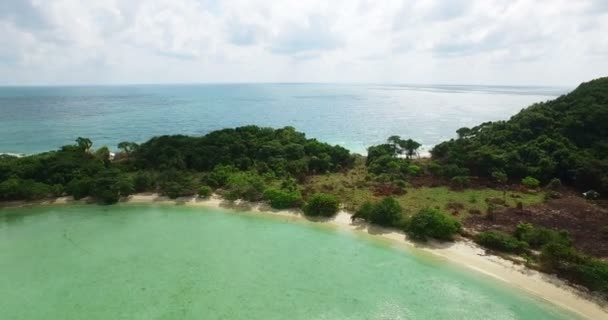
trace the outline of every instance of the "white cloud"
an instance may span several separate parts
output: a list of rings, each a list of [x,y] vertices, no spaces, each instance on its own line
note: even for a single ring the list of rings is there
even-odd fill
[[[608,8],[603,0],[566,1],[446,0],[395,0],[275,1],[251,0],[53,0],[3,0],[0,4],[0,84],[196,82],[290,81],[445,83],[544,84],[570,85],[608,74]]]

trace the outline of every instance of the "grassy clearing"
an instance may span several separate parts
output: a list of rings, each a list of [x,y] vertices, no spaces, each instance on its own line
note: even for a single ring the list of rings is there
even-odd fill
[[[452,190],[447,187],[422,187],[420,188],[408,188],[405,196],[396,197],[407,213],[411,214],[425,207],[432,207],[451,212],[458,212],[458,216],[464,217],[469,215],[473,209],[485,214],[488,208],[488,203],[485,199],[500,199],[505,200],[506,206],[515,207],[519,201],[525,206],[543,202],[543,193],[525,193],[508,191],[505,196],[502,190],[488,189],[478,189]]]
[[[525,206],[543,202],[544,197],[542,192],[534,193],[526,193],[509,191],[505,193],[501,190],[487,188],[483,189],[476,189],[454,190],[444,186],[440,187],[422,187],[418,188],[410,187],[406,188],[406,194],[394,197],[404,209],[404,214],[409,216],[423,208],[430,207],[453,213],[459,218],[464,218],[476,211],[484,215],[489,207],[486,199],[504,200],[507,207],[515,207],[519,201]],[[358,159],[354,168],[344,173],[335,173],[312,177],[305,184],[305,193],[310,194],[318,192],[328,193],[334,195],[345,205],[348,210],[354,211],[367,200],[376,201],[381,198],[374,196],[372,189],[373,183],[369,178],[362,159]]]

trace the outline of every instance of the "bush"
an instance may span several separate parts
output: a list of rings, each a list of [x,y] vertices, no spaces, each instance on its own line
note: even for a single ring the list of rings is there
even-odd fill
[[[198,191],[198,196],[201,198],[206,198],[210,197],[213,191],[211,187],[207,186],[201,186]]]
[[[264,199],[269,201],[271,207],[277,209],[282,209],[295,208],[300,207],[302,202],[302,198],[300,192],[296,190],[287,191],[274,188],[268,188],[264,193]]]
[[[508,181],[508,177],[506,173],[504,171],[498,170],[497,171],[493,171],[491,174],[492,177],[497,183],[502,184],[506,183]]]
[[[517,225],[514,235],[518,240],[528,243],[530,247],[538,249],[547,244],[552,243],[558,243],[567,246],[571,246],[571,240],[567,232],[558,232],[547,228],[541,227],[537,227],[531,224],[527,223],[521,223]]]
[[[488,231],[479,233],[475,237],[475,242],[487,248],[510,253],[522,253],[526,251],[528,247],[527,243],[516,238],[506,233],[499,231]]]
[[[453,236],[460,231],[461,227],[460,222],[436,209],[427,208],[421,210],[414,215],[411,220],[407,231],[413,238],[425,241],[429,238],[434,238],[440,240],[447,240],[445,241],[453,240]]]
[[[422,170],[419,166],[415,165],[409,165],[407,168],[408,174],[412,176],[416,176],[420,175],[420,174]]]
[[[571,281],[582,285],[593,291],[599,292],[605,296],[608,296],[608,263],[592,257],[587,256],[577,251],[573,248],[559,243],[550,243],[543,247],[540,257],[541,267],[545,271],[554,273]]]
[[[390,227],[399,227],[402,221],[402,208],[394,198],[388,197],[377,203],[365,202],[350,219],[355,219],[360,218],[381,226]]]
[[[535,189],[539,187],[540,185],[540,181],[535,178],[528,176],[523,179],[522,180],[522,184],[528,188],[533,189]]]
[[[339,207],[339,203],[337,199],[331,195],[319,193],[312,196],[306,204],[303,209],[305,215],[312,216],[333,217],[338,211]]]
[[[546,186],[546,189],[553,191],[558,191],[562,189],[562,185],[561,180],[557,178],[553,178]]]
[[[470,184],[470,177],[468,176],[454,176],[451,180],[452,184],[455,188],[459,188],[462,189],[468,187]]]

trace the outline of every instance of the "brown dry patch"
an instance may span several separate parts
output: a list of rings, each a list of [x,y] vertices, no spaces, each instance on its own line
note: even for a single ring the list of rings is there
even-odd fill
[[[483,231],[491,229],[499,229],[511,233],[520,222],[526,222],[556,230],[565,230],[569,232],[577,249],[592,255],[600,257],[608,257],[608,209],[604,207],[574,195],[569,195],[559,199],[552,199],[545,203],[526,207],[521,211],[516,208],[507,208],[496,212],[494,221],[481,216],[472,216],[464,221],[465,226],[476,231]]]

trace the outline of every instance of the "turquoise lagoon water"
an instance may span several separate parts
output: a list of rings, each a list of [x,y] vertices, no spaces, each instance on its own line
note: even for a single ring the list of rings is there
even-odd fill
[[[0,152],[31,153],[46,151],[71,143],[79,136],[90,137],[94,142],[94,147],[105,145],[114,150],[118,142],[126,140],[140,142],[160,134],[204,134],[213,130],[249,124],[275,127],[292,126],[312,137],[334,144],[340,144],[355,152],[364,153],[367,146],[381,142],[391,135],[400,135],[418,140],[427,148],[455,135],[455,130],[463,126],[472,126],[485,121],[506,119],[528,105],[553,98],[568,91],[569,88],[485,86],[421,86],[385,85],[288,84],[228,84],[224,85],[174,85],[59,87],[0,87]]]
[[[305,221],[290,221],[286,218],[211,209],[142,205],[90,206],[49,206],[0,210],[0,307],[2,319],[104,319],[373,319],[484,319],[578,319],[574,316],[494,280],[417,251],[398,247],[382,240]]]

